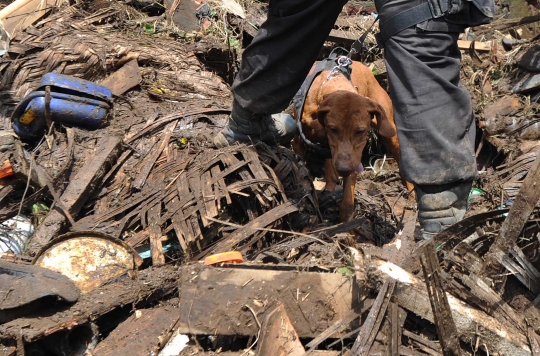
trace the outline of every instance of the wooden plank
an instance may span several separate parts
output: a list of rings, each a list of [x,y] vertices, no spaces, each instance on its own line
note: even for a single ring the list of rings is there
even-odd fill
[[[396,303],[392,302],[389,306],[389,327],[390,331],[389,340],[390,338],[389,347],[389,352],[390,356],[399,356],[399,346],[401,346],[402,330],[399,315],[400,308]]]
[[[421,262],[434,319],[444,356],[461,356],[460,342],[458,336],[456,327],[454,322],[440,273],[440,268],[434,244],[431,242],[425,245],[423,253],[421,257]]]
[[[489,41],[486,42],[474,41],[474,48],[476,51],[483,52],[487,52],[491,51],[492,43]],[[463,40],[459,40],[457,41],[459,49],[464,50],[469,50],[473,41]]]
[[[169,307],[159,307],[150,309],[141,309],[134,313],[126,320],[119,325],[102,341],[97,346],[92,352],[92,356],[138,356],[157,355],[162,345],[161,340],[175,325],[178,318],[175,308]]]
[[[69,211],[72,216],[76,218],[87,200],[100,185],[101,180],[107,172],[108,167],[112,166],[112,162],[114,162],[121,152],[121,138],[112,136],[108,136],[98,141],[96,147],[99,147],[92,159],[87,161],[70,182],[63,194],[61,195],[59,204]],[[43,221],[36,230],[30,243],[27,251],[32,255],[36,253],[53,238],[59,235],[64,229],[66,225],[67,219],[57,208],[49,212]]]
[[[344,326],[348,326],[355,320],[361,316],[353,311],[350,315],[338,321],[316,337],[307,344],[306,343],[306,348],[309,348],[308,352],[310,352],[320,344],[330,337],[334,334]]]
[[[528,327],[527,334],[530,343],[533,356],[540,356],[540,341],[537,334],[535,332],[532,327]]]
[[[390,278],[388,278],[380,289],[376,299],[367,317],[365,322],[362,326],[353,346],[350,353],[351,356],[367,356],[372,346],[379,329],[382,322],[395,287],[396,282]]]
[[[260,333],[260,339],[257,345],[256,356],[301,356],[305,354],[305,350],[292,323],[286,312],[283,304],[280,304],[266,316],[262,325]]]
[[[436,356],[442,356],[440,345],[432,341],[420,336],[413,333],[407,330],[403,330],[403,335],[408,338],[414,341],[414,344],[417,344],[423,346],[422,350],[431,355]]]
[[[10,4],[0,11],[0,20],[2,20],[5,29],[10,35],[12,39],[19,33],[47,14],[51,9],[59,5],[62,2],[54,0],[48,0],[44,1],[40,0],[18,0]]]
[[[181,317],[178,326],[181,333],[200,335],[257,335],[259,329],[250,310],[245,305],[250,306],[261,320],[280,303],[284,304],[286,312],[300,337],[314,337],[340,320],[350,316],[351,310],[359,306],[359,287],[352,277],[346,277],[339,274],[242,268],[217,268],[197,264],[182,267],[179,285],[179,301]],[[342,330],[337,332],[337,337],[351,330],[350,326],[344,325]]]
[[[118,96],[123,94],[132,88],[140,84],[142,80],[142,78],[138,64],[136,59],[135,59],[128,62],[118,70],[99,83],[111,90],[112,94]]]
[[[353,31],[335,30],[331,30],[330,34],[328,35],[327,40],[330,41],[340,43],[347,45],[350,45],[358,39],[359,39],[362,34],[362,32],[358,31]]]

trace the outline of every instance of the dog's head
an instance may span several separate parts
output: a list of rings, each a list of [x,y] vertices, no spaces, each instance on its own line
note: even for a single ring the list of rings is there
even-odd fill
[[[366,144],[372,121],[375,116],[379,133],[383,137],[388,138],[394,136],[396,133],[382,107],[374,101],[351,92],[345,91],[337,91],[324,96],[323,100],[319,107],[318,119],[325,129],[332,155],[333,164],[339,175],[345,177],[357,170],[361,163],[362,152]]]

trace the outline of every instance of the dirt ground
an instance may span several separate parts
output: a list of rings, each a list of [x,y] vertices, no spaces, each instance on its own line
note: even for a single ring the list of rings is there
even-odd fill
[[[497,2],[498,14],[493,24],[470,29],[461,37],[462,61],[461,80],[472,96],[477,127],[476,157],[479,175],[469,199],[467,218],[426,245],[419,243],[415,203],[401,181],[398,167],[374,130],[363,153],[364,172],[357,178],[354,220],[340,225],[339,212],[342,190],[324,191],[323,159],[312,155],[303,163],[289,146],[241,145],[219,150],[213,147],[212,138],[226,123],[232,100],[230,88],[244,51],[265,19],[267,1],[144,1],[88,0],[57,6],[11,38],[10,49],[0,60],[0,162],[10,161],[15,174],[0,180],[0,217],[3,222],[19,214],[29,218],[35,231],[22,253],[0,252],[0,261],[32,266],[35,255],[57,243],[59,235],[75,231],[96,231],[122,242],[135,256],[136,268],[84,295],[74,305],[50,298],[0,325],[0,355],[89,355],[158,354],[181,333],[189,337],[189,345],[179,355],[229,355],[260,354],[265,333],[271,334],[272,324],[264,322],[282,302],[288,319],[281,316],[281,328],[294,333],[287,341],[320,355],[447,355],[457,347],[462,355],[520,354],[535,355],[540,321],[537,296],[540,291],[538,213],[534,208],[535,190],[525,184],[527,173],[536,171],[535,161],[540,148],[538,60],[537,11],[531,4],[531,17],[518,17],[512,4]],[[99,128],[91,129],[56,121],[36,139],[22,139],[13,133],[13,111],[19,102],[38,87],[42,76],[51,71],[118,88],[131,81],[132,85],[112,97],[112,108]],[[321,60],[335,47],[347,47],[374,22],[372,2],[350,1],[345,7],[320,55]],[[383,88],[389,88],[382,51],[375,46],[376,24],[366,39],[366,48],[354,58],[369,66]],[[233,250],[242,253],[241,265],[203,266],[206,257]],[[445,292],[473,311],[456,312],[456,302],[433,302]],[[68,343],[84,339],[84,351]],[[129,65],[135,66],[123,77],[114,77]],[[503,225],[507,212],[514,225]],[[394,264],[385,270],[381,261]],[[11,3],[0,0],[0,9]],[[499,235],[512,243],[500,243]],[[403,268],[399,277],[391,272]]]

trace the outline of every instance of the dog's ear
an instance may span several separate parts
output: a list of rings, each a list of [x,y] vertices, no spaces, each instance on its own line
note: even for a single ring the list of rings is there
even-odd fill
[[[371,105],[368,110],[368,112],[376,117],[377,123],[378,132],[382,137],[387,138],[393,137],[396,133],[395,129],[388,118],[384,110],[381,105],[374,101],[369,99]]]
[[[317,112],[318,120],[323,127],[325,126],[325,122],[326,116],[330,111],[332,107],[334,99],[334,94],[335,93],[325,94]]]

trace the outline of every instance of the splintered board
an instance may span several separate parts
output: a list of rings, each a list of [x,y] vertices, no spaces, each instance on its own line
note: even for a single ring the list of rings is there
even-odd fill
[[[256,313],[260,322],[282,302],[291,322],[300,337],[315,337],[337,322],[349,316],[361,303],[358,298],[361,294],[358,285],[353,277],[339,274],[242,268],[221,268],[194,265],[183,267],[179,284],[180,318],[178,325],[182,333],[205,335],[257,335],[258,326],[250,308]],[[335,334],[336,338],[354,329],[359,323],[355,320]]]

